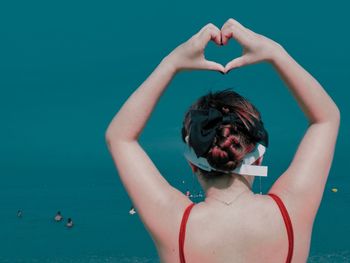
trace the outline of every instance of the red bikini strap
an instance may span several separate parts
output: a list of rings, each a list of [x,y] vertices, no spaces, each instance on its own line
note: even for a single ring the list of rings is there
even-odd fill
[[[294,240],[293,229],[292,225],[288,212],[281,199],[276,195],[272,193],[267,194],[272,197],[276,202],[280,210],[286,226],[288,237],[289,244],[287,260],[286,259],[286,263],[290,263],[292,258],[294,245]]]
[[[190,203],[192,204],[188,205],[184,212],[181,223],[179,237],[179,249],[180,261],[181,263],[185,263],[184,250],[184,245],[186,229],[186,224],[191,210],[195,203]]]

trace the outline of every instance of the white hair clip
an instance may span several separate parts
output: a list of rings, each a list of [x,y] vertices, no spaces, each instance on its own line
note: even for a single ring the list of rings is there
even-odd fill
[[[201,157],[197,157],[196,153],[194,152],[193,148],[188,145],[189,138],[187,135],[184,140],[188,143],[185,144],[184,155],[187,160],[198,167],[204,170],[209,171],[220,171],[224,173],[235,173],[243,175],[256,176],[260,176],[267,177],[268,166],[252,165],[256,160],[263,156],[266,150],[265,146],[259,143],[257,143],[253,151],[247,154],[243,159],[241,164],[233,170],[229,171],[225,171],[217,169],[211,166],[205,158]]]

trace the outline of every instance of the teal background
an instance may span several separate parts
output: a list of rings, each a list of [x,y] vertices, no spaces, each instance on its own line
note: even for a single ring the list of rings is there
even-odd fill
[[[158,262],[155,247],[137,215],[128,215],[131,202],[117,175],[116,170],[105,145],[104,134],[108,124],[131,93],[143,82],[163,57],[210,21],[220,27],[228,18],[233,17],[247,27],[278,42],[307,70],[320,82],[340,108],[342,120],[333,164],[324,195],[314,226],[309,262],[350,262],[349,223],[350,179],[347,169],[346,151],[349,147],[349,57],[349,5],[342,1],[179,1],[2,1],[0,5],[0,118],[1,122],[0,137],[0,262]],[[217,90],[231,87],[254,103],[260,111],[270,136],[270,146],[263,162],[269,167],[269,177],[262,181],[263,191],[266,192],[275,180],[288,166],[307,127],[306,119],[296,102],[271,65],[263,63],[237,69],[224,76],[216,72],[198,71],[181,73],[175,77],[162,97],[140,138],[140,142],[164,176],[169,182],[183,191],[189,188],[198,193],[199,185],[192,181],[192,174],[182,155],[180,130],[184,113],[193,101],[210,90]],[[212,43],[208,45],[205,56],[224,64],[241,53],[240,45],[231,40],[228,46],[219,48]],[[52,218],[59,209],[66,218],[71,216],[76,226],[69,231],[60,223],[54,223]],[[23,219],[16,218],[17,209],[23,209]],[[331,187],[338,187],[338,193],[331,193]]]

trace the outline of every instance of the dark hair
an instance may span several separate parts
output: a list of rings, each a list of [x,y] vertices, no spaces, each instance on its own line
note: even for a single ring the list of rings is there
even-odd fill
[[[250,152],[255,148],[256,143],[250,135],[250,131],[256,129],[263,129],[261,125],[256,125],[260,123],[262,124],[261,115],[254,105],[245,98],[229,88],[224,90],[215,92],[211,92],[199,98],[195,103],[191,105],[189,109],[185,114],[182,130],[182,138],[185,143],[185,137],[188,135],[191,122],[190,110],[206,110],[210,108],[218,109],[222,114],[235,113],[243,125],[229,124],[221,125],[217,130],[213,143],[209,150],[204,157],[206,158],[209,164],[213,167],[221,170],[228,171],[235,169],[241,162],[245,155]],[[205,179],[210,179],[220,177],[225,175],[225,173],[218,171],[206,171],[198,167],[198,168]]]

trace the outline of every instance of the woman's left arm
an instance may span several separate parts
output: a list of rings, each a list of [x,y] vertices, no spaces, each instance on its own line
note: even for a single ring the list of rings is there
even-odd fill
[[[138,89],[136,89],[124,104],[119,111],[114,117],[108,127],[106,133],[106,138],[107,142],[136,141],[140,135],[159,99],[174,76],[176,71],[173,65],[164,58],[151,74],[142,84]]]
[[[137,141],[159,99],[174,76],[177,72],[188,69],[201,69],[216,70],[224,72],[225,68],[221,65],[211,61],[207,61],[204,56],[204,48],[211,39],[219,45],[221,42],[221,37],[220,30],[210,23],[204,27],[187,41],[179,46],[163,59],[148,78],[143,82],[139,88],[135,90],[112,120],[106,131],[105,136],[108,147],[116,166],[123,184],[132,200],[133,204],[152,237],[157,237],[157,244],[163,238],[167,239],[172,234],[171,231],[177,231],[177,225],[172,226],[171,224],[177,224],[174,219],[181,214],[183,209],[190,201],[185,195],[170,185],[160,173],[156,167]]]

